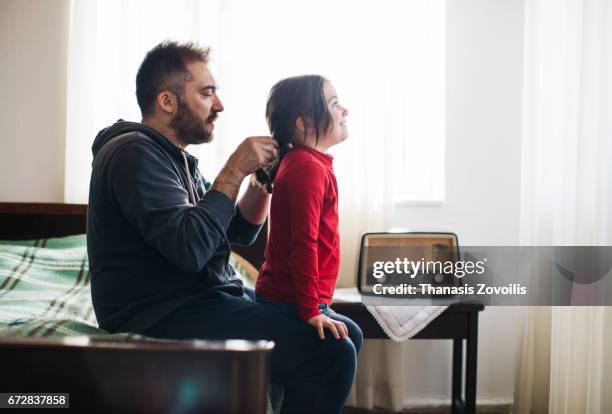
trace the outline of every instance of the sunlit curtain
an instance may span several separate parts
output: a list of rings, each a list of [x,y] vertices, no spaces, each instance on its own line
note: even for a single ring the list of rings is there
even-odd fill
[[[164,39],[193,40],[213,47],[212,70],[220,86],[220,95],[226,109],[218,121],[214,143],[188,148],[201,159],[200,166],[206,176],[213,178],[236,145],[248,136],[268,133],[264,117],[265,101],[272,85],[283,77],[309,73],[321,73],[333,82],[342,102],[349,110],[349,140],[332,149],[340,191],[340,216],[343,260],[339,286],[355,285],[355,255],[361,233],[370,230],[383,230],[388,227],[393,203],[399,199],[437,201],[443,198],[444,155],[445,103],[445,0],[428,0],[363,2],[314,0],[309,2],[273,0],[249,1],[214,0],[208,1],[93,0],[72,2],[69,56],[68,124],[66,150],[66,202],[87,202],[91,159],[90,146],[97,131],[120,118],[139,121],[140,116],[135,97],[135,74],[146,51]]]
[[[542,245],[612,245],[612,29],[612,3],[604,0],[534,0],[525,2],[525,40],[523,163],[521,215],[521,238],[523,244]],[[612,412],[612,358],[609,351],[612,344],[612,310],[608,307],[527,308],[523,346],[519,353],[514,412],[536,414],[544,413],[567,414],[573,413],[600,414]]]
[[[71,4],[69,47],[68,97],[65,174],[65,201],[87,203],[92,158],[90,147],[97,132],[120,118],[140,122],[140,115],[135,96],[135,76],[139,65],[148,50],[161,41],[167,38],[179,40],[210,39],[213,44],[217,38],[217,25],[203,22],[207,15],[219,16],[218,3],[180,0],[171,3],[162,1],[74,0]],[[216,17],[210,20],[214,23],[218,21]]]
[[[322,74],[333,82],[342,103],[351,111],[348,118],[349,139],[331,150],[339,183],[342,263],[338,286],[355,286],[356,255],[361,234],[367,231],[381,231],[389,228],[393,203],[398,200],[441,200],[443,196],[445,109],[445,0],[376,1],[321,0],[299,1],[276,0],[240,1],[235,0],[189,1],[90,0],[73,2],[71,20],[68,128],[66,160],[66,202],[86,202],[91,162],[90,147],[96,131],[120,118],[140,121],[135,95],[135,73],[147,50],[164,39],[193,40],[213,47],[212,68],[226,110],[218,120],[213,144],[187,148],[200,158],[200,166],[206,176],[213,179],[233,149],[247,136],[268,134],[264,117],[265,101],[272,85],[283,77],[312,73]],[[405,367],[401,359],[406,351],[401,345],[367,343],[361,358],[359,374],[351,401],[353,405],[401,408]]]

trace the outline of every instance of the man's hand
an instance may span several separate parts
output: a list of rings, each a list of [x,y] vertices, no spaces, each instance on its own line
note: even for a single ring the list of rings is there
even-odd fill
[[[230,157],[227,162],[225,168],[234,169],[238,171],[245,177],[250,174],[274,161],[278,153],[278,144],[271,136],[254,136],[246,139],[242,142]]]
[[[276,159],[278,152],[278,144],[271,136],[253,136],[244,140],[231,155],[226,164],[213,183],[212,189],[222,192],[229,197],[232,201],[236,201],[237,196],[241,183],[246,176],[254,172],[259,168],[263,167],[272,162]]]
[[[344,338],[348,338],[348,330],[346,326],[343,322],[332,319],[322,314],[314,317],[308,320],[307,323],[312,326],[316,329],[321,339],[325,339],[324,333],[324,329],[329,329],[332,333],[336,339]]]

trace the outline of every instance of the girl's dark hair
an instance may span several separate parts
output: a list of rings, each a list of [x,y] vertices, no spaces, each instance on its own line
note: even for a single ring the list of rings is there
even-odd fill
[[[296,122],[299,117],[303,118],[309,127],[314,127],[317,145],[321,133],[326,132],[332,125],[332,121],[324,95],[323,88],[326,79],[319,75],[303,75],[284,79],[273,85],[268,98],[266,108],[266,118],[270,132],[279,145],[279,163],[272,171],[267,174],[267,181],[261,171],[257,175],[258,179],[269,186],[274,179],[280,162],[293,142],[300,142],[296,129]],[[304,141],[307,133],[305,129],[302,139]]]

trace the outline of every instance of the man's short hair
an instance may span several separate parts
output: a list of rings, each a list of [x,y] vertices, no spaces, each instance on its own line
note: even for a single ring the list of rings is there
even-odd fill
[[[149,51],[141,64],[136,77],[136,93],[138,104],[141,110],[142,116],[150,115],[153,111],[157,95],[164,90],[168,90],[178,96],[182,96],[185,82],[190,80],[192,76],[187,66],[191,62],[198,61],[208,63],[210,48],[200,46],[193,42],[181,43],[167,40],[159,44]]]

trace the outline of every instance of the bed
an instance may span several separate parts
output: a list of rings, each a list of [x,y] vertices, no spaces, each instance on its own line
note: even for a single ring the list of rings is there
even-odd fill
[[[69,406],[88,412],[158,412],[263,413],[272,410],[267,399],[269,377],[269,360],[274,344],[269,341],[177,341],[159,340],[129,333],[110,334],[98,327],[91,304],[85,240],[86,206],[66,204],[0,203],[0,335],[0,391],[4,393],[69,393]],[[253,247],[237,249],[242,256],[233,255],[232,264],[247,284],[252,283],[253,263],[257,265],[262,261],[266,235],[262,234]]]

